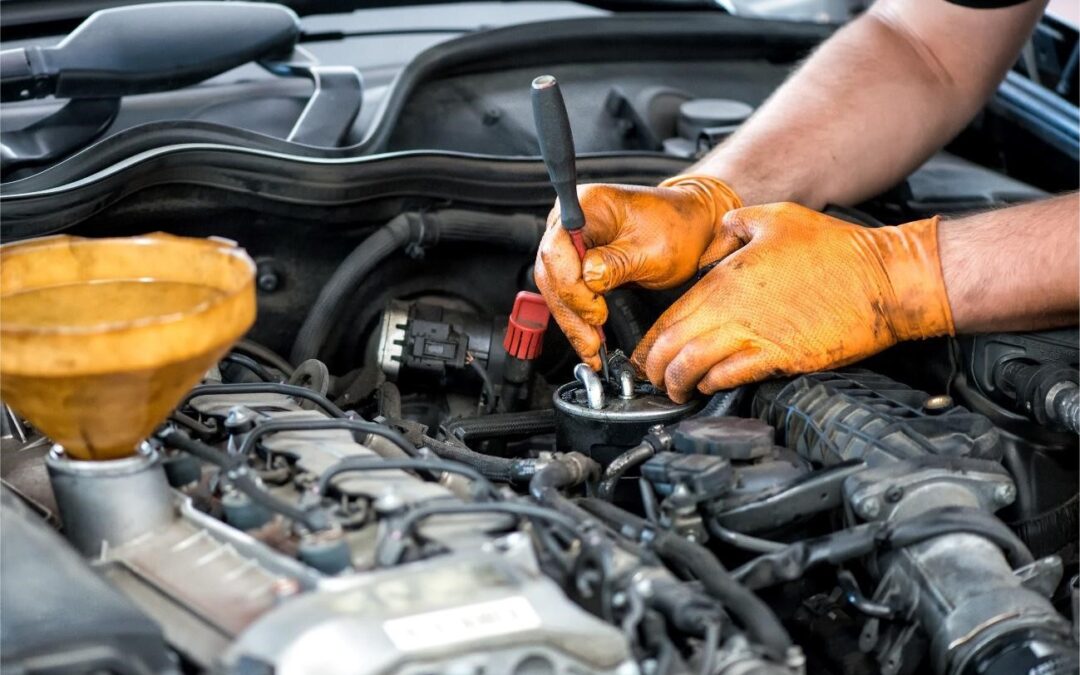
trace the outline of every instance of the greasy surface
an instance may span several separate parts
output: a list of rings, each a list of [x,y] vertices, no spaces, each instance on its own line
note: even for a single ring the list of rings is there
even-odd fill
[[[123,239],[88,239],[58,236],[0,246],[0,396],[76,459],[103,459],[126,456],[166,416],[175,403],[254,321],[253,264],[244,252],[230,243],[157,234]]]
[[[547,231],[540,245],[535,268],[535,279],[557,322],[585,362],[597,370],[600,365],[598,355],[599,341],[594,327],[606,322],[608,309],[601,294],[629,282],[651,289],[668,289],[688,281],[700,268],[716,261],[735,249],[739,241],[724,232],[720,223],[725,212],[741,205],[738,197],[723,181],[707,176],[683,176],[667,180],[656,188],[606,184],[583,185],[577,190],[586,221],[583,234],[588,249],[581,261],[568,234],[561,227],[558,204],[549,214]]]
[[[789,203],[743,208],[726,214],[723,227],[743,245],[713,268],[694,287],[668,309],[646,335],[631,359],[656,386],[662,387],[677,401],[686,400],[695,389],[709,393],[766,377],[815,371],[852,363],[901,341],[954,333],[954,325],[944,285],[938,251],[937,217],[896,227],[862,228]]]

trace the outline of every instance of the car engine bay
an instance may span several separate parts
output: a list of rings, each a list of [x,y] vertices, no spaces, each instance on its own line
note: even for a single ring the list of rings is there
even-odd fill
[[[984,675],[1077,672],[1080,379],[1077,329],[964,336],[903,344],[847,369],[771,380],[678,404],[639,378],[626,357],[678,292],[620,288],[609,295],[607,379],[578,362],[537,292],[531,269],[554,195],[538,151],[529,105],[529,81],[549,71],[564,83],[582,182],[657,183],[730,134],[831,28],[824,26],[690,13],[613,15],[567,3],[521,3],[538,17],[420,46],[392,76],[362,62],[363,102],[330,144],[294,140],[310,90],[249,64],[194,87],[128,95],[100,140],[55,156],[9,160],[0,192],[4,242],[60,234],[102,239],[158,232],[235,242],[253,259],[258,314],[253,328],[202,376],[132,457],[103,461],[73,459],[7,404],[2,410],[1,466],[2,670],[14,673],[612,673]],[[857,208],[831,207],[829,213],[866,227],[1027,201],[1075,185],[1075,160],[1020,128],[997,100],[956,141],[894,189]],[[304,46],[325,62],[344,50],[371,56],[387,46],[340,44],[368,38],[310,17]],[[4,106],[8,124],[58,114],[49,99]]]

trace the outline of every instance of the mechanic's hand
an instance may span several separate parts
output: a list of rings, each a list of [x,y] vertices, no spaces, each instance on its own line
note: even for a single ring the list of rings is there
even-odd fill
[[[705,394],[773,376],[810,372],[850,364],[901,341],[954,333],[954,325],[938,258],[937,217],[896,227],[862,228],[790,203],[745,208],[730,212],[723,219],[725,228],[745,245],[718,264],[659,318],[632,356],[633,364],[675,401],[687,401],[695,388]]]
[[[721,220],[725,212],[742,205],[737,196],[725,183],[713,177],[689,175],[672,178],[655,188],[608,184],[581,185],[577,191],[586,221],[582,235],[589,250],[581,261],[567,232],[562,228],[558,202],[548,218],[548,229],[539,247],[534,278],[553,315],[582,359],[595,369],[599,369],[597,326],[606,322],[608,309],[601,294],[630,282],[651,289],[671,288],[689,280],[701,268],[732,252],[739,242],[722,231]]]

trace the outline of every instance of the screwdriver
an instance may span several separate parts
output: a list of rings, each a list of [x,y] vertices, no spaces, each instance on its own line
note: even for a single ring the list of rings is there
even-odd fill
[[[562,227],[566,230],[580,259],[584,258],[586,250],[583,234],[585,218],[577,196],[577,178],[574,145],[567,110],[558,82],[554,76],[544,74],[532,80],[531,97],[535,125],[542,157],[559,200]],[[609,380],[606,343],[603,327],[597,327],[600,343],[599,353],[604,381]]]

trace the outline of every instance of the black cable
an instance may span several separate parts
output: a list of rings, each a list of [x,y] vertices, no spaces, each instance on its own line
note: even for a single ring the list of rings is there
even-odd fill
[[[644,520],[603,500],[590,498],[579,500],[579,504],[588,512],[613,525],[625,536],[631,536],[641,541],[648,541],[657,554],[676,569],[689,570],[712,597],[721,602],[741,623],[753,640],[769,649],[774,657],[782,660],[793,643],[786,630],[771,609],[749,589],[738,582],[707,549],[670,532],[656,527]]]
[[[333,417],[344,418],[346,413],[324,396],[313,390],[300,386],[281,383],[212,384],[200,385],[193,388],[182,398],[176,408],[182,408],[195,398],[202,396],[236,394],[250,394],[273,393],[305,399],[313,402]]]
[[[976,508],[966,507],[945,507],[925,512],[903,521],[866,523],[820,537],[791,544],[778,551],[761,555],[733,570],[734,577],[750,587],[756,589],[801,578],[807,570],[820,564],[838,564],[881,550],[898,549],[918,544],[939,536],[963,533],[981,536],[1000,547],[1015,569],[1031,563],[1034,557],[1016,534],[994,516]]]
[[[1034,557],[1017,535],[1002,521],[981,509],[968,507],[944,507],[922,513],[917,516],[893,523],[878,538],[884,546],[895,549],[907,547],[941,535],[961,533],[972,534],[985,538],[1000,547],[1015,570],[1034,562]]]
[[[338,461],[323,471],[317,484],[318,493],[324,496],[332,479],[341,473],[350,472],[378,471],[392,469],[419,469],[459,474],[475,482],[491,498],[498,498],[499,494],[494,485],[472,467],[456,462],[434,458],[412,458],[390,459],[378,457],[350,457]]]
[[[611,500],[614,496],[615,491],[619,482],[628,471],[642,464],[655,455],[656,451],[652,444],[648,443],[641,444],[616,457],[606,468],[597,486],[597,496],[602,499]]]
[[[507,458],[491,456],[476,452],[458,443],[442,441],[424,435],[420,438],[422,444],[440,457],[463,463],[475,468],[488,479],[501,482],[517,483],[528,482],[537,471],[539,464],[538,460],[527,458]]]
[[[246,466],[240,456],[231,456],[211,446],[194,439],[177,430],[170,430],[161,436],[162,442],[168,447],[186,452],[199,459],[218,466],[232,485],[255,503],[270,511],[281,515],[302,525],[313,532],[329,529],[331,525],[325,515],[319,511],[304,511],[272,495],[264,489],[251,477]]]
[[[274,420],[258,424],[246,435],[238,453],[247,456],[254,448],[256,443],[268,434],[290,431],[347,430],[370,434],[385,438],[411,457],[418,457],[418,451],[400,432],[387,426],[364,420],[348,418],[335,418],[315,420]]]
[[[218,429],[205,424],[194,418],[178,410],[174,410],[170,415],[168,419],[189,429],[203,436],[209,437],[217,433]]]
[[[243,354],[235,353],[229,353],[222,358],[222,362],[234,364],[247,370],[264,382],[277,382],[280,380],[275,377],[263,366],[250,357]]]
[[[490,513],[503,513],[542,520],[561,526],[576,538],[580,538],[578,532],[578,524],[561,513],[540,506],[516,502],[485,502],[481,503],[434,504],[426,505],[409,512],[397,523],[392,532],[380,539],[376,546],[375,561],[381,565],[396,564],[397,559],[386,560],[384,550],[389,540],[401,544],[413,535],[415,528],[422,521],[433,516]]]
[[[702,661],[700,671],[701,675],[712,675],[716,660],[716,653],[719,646],[720,630],[720,625],[714,622],[707,625],[705,632],[705,638],[702,645]]]
[[[548,409],[501,413],[495,413],[482,416],[459,418],[446,423],[443,428],[445,435],[457,439],[467,446],[472,442],[493,439],[530,436],[553,432],[555,428],[555,417],[553,409]]]
[[[596,462],[578,453],[571,453],[555,458],[539,469],[529,482],[529,494],[539,503],[554,509],[568,517],[582,523],[593,520],[592,515],[571,501],[563,494],[563,490],[579,485],[597,472],[599,468]]]
[[[259,360],[280,371],[287,377],[291,377],[295,369],[288,361],[269,348],[250,339],[242,339],[233,345],[232,351],[244,354]]]
[[[495,404],[495,395],[493,383],[488,374],[478,361],[470,355],[470,359],[469,364],[482,380],[482,397],[485,399],[481,409],[482,414],[489,414],[494,410]]]
[[[748,551],[760,553],[766,553],[778,551],[784,549],[787,545],[786,543],[769,540],[745,534],[726,528],[719,524],[715,518],[707,519],[707,528],[712,535],[723,542]]]
[[[469,242],[485,246],[495,246],[526,252],[534,252],[544,229],[543,221],[531,215],[505,215],[475,211],[446,210],[430,213],[401,213],[364,239],[341,263],[321,290],[299,330],[290,357],[296,364],[311,358],[319,358],[348,303],[355,301],[355,292],[370,273],[393,254],[411,242],[426,246],[435,245],[442,241]]]
[[[737,387],[733,389],[721,391],[714,394],[712,396],[703,408],[693,415],[687,419],[729,416],[733,414],[736,408],[744,396],[747,387]]]

